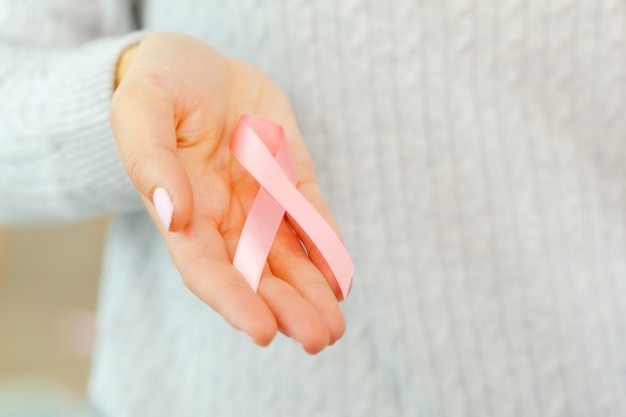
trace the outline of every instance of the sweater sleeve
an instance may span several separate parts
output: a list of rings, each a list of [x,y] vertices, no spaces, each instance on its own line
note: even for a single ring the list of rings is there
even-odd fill
[[[142,38],[143,33],[136,32],[130,34],[100,38],[75,45],[56,45],[49,41],[44,44],[0,39],[0,223],[69,220],[111,213],[143,209],[141,200],[126,175],[117,156],[108,119],[109,106],[113,91],[115,65],[122,51]]]

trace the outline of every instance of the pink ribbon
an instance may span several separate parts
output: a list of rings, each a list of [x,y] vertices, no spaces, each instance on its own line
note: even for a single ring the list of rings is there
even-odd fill
[[[256,292],[262,271],[279,226],[287,212],[306,234],[322,255],[332,272],[345,299],[348,293],[354,266],[342,242],[330,226],[324,219],[296,188],[297,176],[295,164],[282,128],[280,125],[256,116],[243,115],[239,121],[230,144],[230,149],[235,157],[260,185],[260,187],[244,225],[233,263]]]

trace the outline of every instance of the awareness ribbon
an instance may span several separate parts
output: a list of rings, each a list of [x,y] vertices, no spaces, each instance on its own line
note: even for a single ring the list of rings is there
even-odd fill
[[[246,220],[236,251],[233,264],[241,272],[255,292],[270,249],[280,224],[286,213],[300,226],[322,255],[332,272],[341,290],[344,300],[347,296],[354,268],[351,260],[342,242],[330,226],[324,219],[296,188],[297,178],[296,168],[282,127],[274,122],[256,116],[244,115],[240,118],[229,147],[233,155],[260,185],[259,189]]]

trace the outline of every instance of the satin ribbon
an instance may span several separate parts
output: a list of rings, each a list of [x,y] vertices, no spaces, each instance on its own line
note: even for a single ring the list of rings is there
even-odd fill
[[[239,121],[230,144],[230,150],[235,157],[260,185],[259,189],[244,225],[233,263],[256,292],[262,271],[279,226],[286,213],[300,226],[322,255],[332,272],[345,300],[349,290],[354,267],[348,254],[340,239],[325,220],[296,188],[297,176],[295,164],[281,125],[256,116],[243,115]]]

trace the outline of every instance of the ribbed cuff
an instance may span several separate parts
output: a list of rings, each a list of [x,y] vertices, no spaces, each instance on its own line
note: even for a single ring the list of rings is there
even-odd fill
[[[67,67],[61,72],[62,77],[52,89],[51,100],[55,105],[48,123],[51,140],[60,159],[57,173],[63,193],[76,211],[75,215],[82,217],[111,213],[131,211],[144,208],[139,195],[129,179],[119,160],[115,147],[109,120],[109,108],[114,89],[115,71],[119,57],[124,50],[146,36],[146,32],[138,32],[117,38],[108,38],[93,42],[73,52],[68,60],[66,55],[62,64]]]

